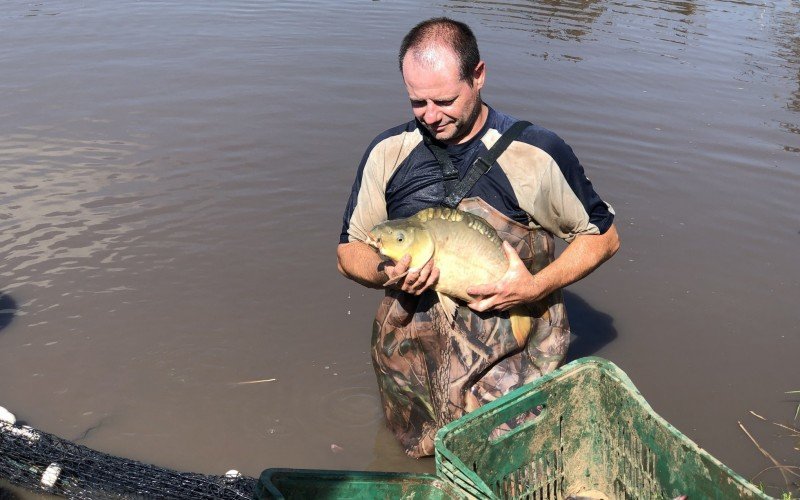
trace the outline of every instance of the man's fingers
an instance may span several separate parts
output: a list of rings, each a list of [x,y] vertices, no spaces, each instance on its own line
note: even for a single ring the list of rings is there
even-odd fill
[[[439,276],[439,269],[430,265],[429,272],[426,270],[424,271],[428,273],[423,282],[423,277],[421,275],[418,283],[421,285],[418,289],[418,294],[423,292],[433,287],[437,283]]]
[[[431,266],[427,265],[414,273],[413,280],[410,284],[413,293],[418,294],[422,293],[427,285],[430,274]]]
[[[422,268],[409,270],[402,286],[402,290],[410,294],[418,295],[435,285],[439,277],[439,272],[438,268],[434,267],[433,262],[429,260]]]
[[[483,312],[488,310],[492,307],[493,303],[491,297],[486,299],[478,300],[477,299],[467,304],[469,308],[475,311],[479,312]]]
[[[419,269],[409,269],[403,281],[401,289],[405,292],[415,294],[418,286],[419,278],[421,270]]]
[[[430,266],[426,264],[419,272],[417,279],[417,282],[422,284],[422,285],[426,284],[427,281],[430,274],[431,268]]]
[[[475,297],[486,296],[494,294],[497,292],[495,285],[486,284],[484,285],[479,285],[468,287],[466,290],[467,294]]]
[[[398,274],[402,274],[408,270],[411,260],[411,255],[405,255],[398,261],[395,266],[395,270]]]
[[[509,262],[509,268],[523,266],[521,267],[525,267],[522,261],[517,252],[507,241],[503,241],[503,249]]]

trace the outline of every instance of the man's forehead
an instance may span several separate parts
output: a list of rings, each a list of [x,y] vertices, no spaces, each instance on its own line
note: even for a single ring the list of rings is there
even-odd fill
[[[418,52],[409,51],[404,58],[403,73],[403,78],[411,98],[422,98],[431,97],[439,99],[452,98],[460,92],[460,88],[463,83],[455,54],[442,49],[424,47]]]
[[[458,78],[456,73],[423,69],[417,71],[412,67],[407,72],[404,68],[404,82],[410,98],[413,100],[418,99],[432,99],[437,100],[452,99],[458,96],[463,90],[464,81]]]
[[[426,69],[435,71],[458,70],[459,62],[457,57],[453,50],[441,44],[427,44],[427,45],[410,49],[404,59],[404,66],[406,63],[422,65]]]

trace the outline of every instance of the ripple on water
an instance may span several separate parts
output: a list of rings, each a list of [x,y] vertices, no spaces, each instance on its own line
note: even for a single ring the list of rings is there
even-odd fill
[[[382,417],[380,398],[375,392],[375,387],[350,387],[333,391],[321,399],[319,409],[327,420],[335,424],[350,427],[365,427],[373,424]]]

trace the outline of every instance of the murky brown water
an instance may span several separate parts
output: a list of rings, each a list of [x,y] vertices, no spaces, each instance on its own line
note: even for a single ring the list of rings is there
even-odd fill
[[[497,108],[555,130],[573,146],[601,195],[615,206],[624,249],[590,278],[567,289],[576,338],[570,357],[593,354],[611,359],[624,369],[658,413],[748,479],[770,465],[736,425],[741,420],[776,458],[797,465],[799,455],[781,429],[756,420],[747,410],[789,424],[797,402],[783,392],[800,388],[800,338],[798,324],[800,220],[800,49],[798,1],[501,1],[191,2],[83,2],[5,2],[0,21],[0,402],[28,424],[99,450],[176,469],[217,474],[234,467],[251,476],[271,466],[430,472],[434,463],[405,458],[383,425],[368,351],[372,316],[380,294],[346,281],[336,273],[335,250],[343,210],[358,161],[373,135],[412,116],[394,58],[402,35],[419,19],[446,14],[474,26],[489,70],[485,99]],[[766,485],[780,484],[777,475],[761,475]]]

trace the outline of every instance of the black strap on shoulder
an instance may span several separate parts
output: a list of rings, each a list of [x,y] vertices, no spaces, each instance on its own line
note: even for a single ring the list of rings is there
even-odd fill
[[[435,144],[430,136],[426,134],[423,135],[425,144],[434,155],[442,170],[445,190],[445,194],[449,193],[452,191],[459,179],[459,174],[448,154],[445,149]]]
[[[461,180],[457,184],[453,181],[448,184],[446,172],[450,169],[456,172],[456,179],[458,178],[458,174],[445,150],[432,144],[428,144],[441,166],[445,175],[445,198],[442,205],[451,208],[456,208],[461,201],[478,181],[480,177],[489,171],[500,156],[525,128],[532,124],[526,121],[518,121],[508,128],[482,158],[478,157]],[[446,157],[446,162],[440,156]],[[433,147],[439,149],[438,153]]]

